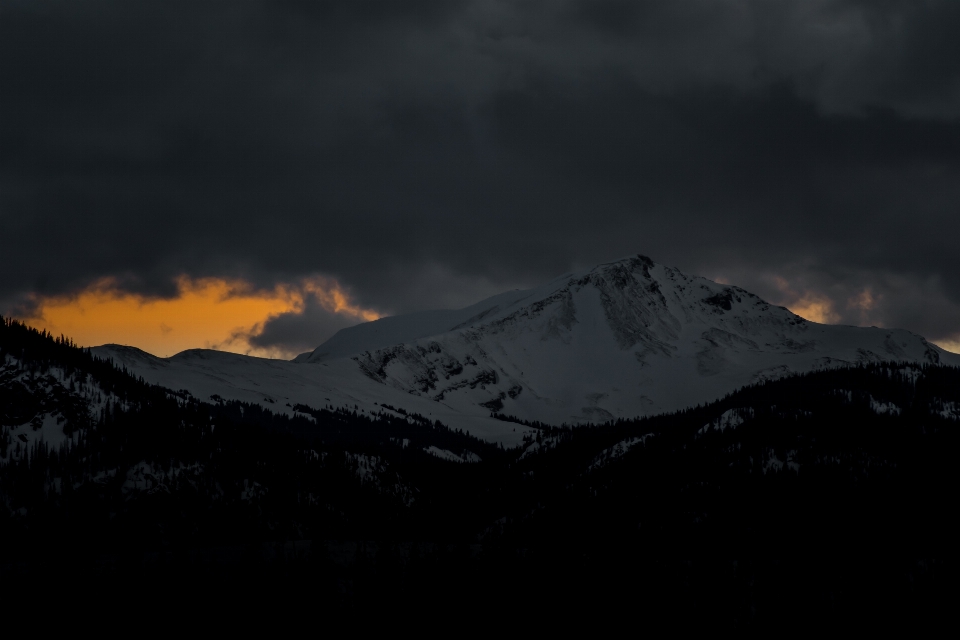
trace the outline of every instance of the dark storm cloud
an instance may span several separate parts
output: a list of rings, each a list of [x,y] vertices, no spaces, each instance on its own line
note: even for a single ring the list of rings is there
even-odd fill
[[[0,250],[6,260],[0,295],[9,307],[29,292],[61,294],[109,275],[131,290],[170,296],[176,275],[243,277],[264,287],[314,274],[332,275],[351,288],[361,305],[391,312],[464,304],[502,289],[530,285],[572,268],[641,251],[692,272],[729,279],[781,303],[811,290],[830,297],[840,321],[905,326],[937,339],[960,333],[960,263],[954,252],[960,225],[960,5],[950,2],[621,2],[610,0],[555,2],[0,2]],[[319,309],[269,322],[257,345],[308,345],[329,335],[336,322]],[[871,308],[851,303],[871,291]]]
[[[333,313],[326,309],[313,298],[307,297],[302,312],[288,312],[271,319],[258,331],[246,339],[253,348],[268,349],[279,345],[289,352],[301,352],[312,351],[318,344],[318,336],[329,336],[341,329],[355,324],[359,321],[354,316],[345,316]]]

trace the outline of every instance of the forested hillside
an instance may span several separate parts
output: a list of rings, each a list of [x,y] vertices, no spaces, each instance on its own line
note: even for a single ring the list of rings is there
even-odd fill
[[[189,393],[151,386],[69,342],[5,319],[0,324],[0,536],[5,551],[0,567],[6,584],[75,576],[117,584],[197,586],[191,575],[226,589],[276,585],[273,594],[293,592],[341,612],[392,607],[476,611],[495,602],[526,602],[563,609],[574,599],[578,616],[619,610],[745,628],[800,615],[806,623],[863,615],[902,620],[940,610],[956,567],[953,487],[960,422],[960,368],[890,363],[816,372],[744,388],[716,402],[668,415],[575,428],[534,424],[538,436],[522,447],[506,450],[389,406],[372,415],[347,407],[296,407],[292,418],[255,405],[193,398]]]

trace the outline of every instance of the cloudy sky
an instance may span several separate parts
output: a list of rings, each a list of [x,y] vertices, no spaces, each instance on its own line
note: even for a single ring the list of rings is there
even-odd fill
[[[203,1],[0,0],[0,311],[81,336],[80,342],[128,342],[160,352],[196,345],[283,356],[313,348],[339,328],[380,315],[468,304],[503,290],[533,286],[568,270],[639,253],[685,271],[733,283],[820,321],[905,327],[960,350],[960,2],[944,1],[553,0]]]

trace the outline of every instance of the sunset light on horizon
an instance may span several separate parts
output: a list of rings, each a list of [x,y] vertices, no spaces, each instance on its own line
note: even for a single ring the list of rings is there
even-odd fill
[[[357,322],[373,321],[382,316],[377,311],[363,308],[352,301],[349,295],[334,279],[323,277],[306,278],[294,284],[282,283],[271,289],[257,289],[244,280],[217,278],[192,279],[183,275],[177,280],[178,294],[172,298],[154,298],[121,290],[113,280],[105,279],[73,295],[34,298],[34,312],[18,319],[56,335],[64,335],[83,347],[116,344],[133,346],[160,357],[168,357],[189,349],[211,349],[261,357],[289,359],[298,354],[295,350],[252,345],[250,339],[261,332],[266,322],[282,314],[298,314],[303,312],[307,299],[311,297],[326,311]],[[830,297],[814,291],[806,291],[783,305],[792,312],[810,321],[823,324],[838,324],[841,317]],[[931,340],[950,352],[960,352],[960,340]],[[868,291],[848,302],[846,306],[858,306],[873,302]],[[786,293],[791,292],[785,281],[778,278],[779,289]]]
[[[308,297],[313,297],[326,311],[363,322],[380,318],[379,312],[357,306],[335,280],[321,277],[306,278],[294,284],[280,284],[269,290],[258,290],[246,281],[217,278],[192,279],[182,275],[178,280],[178,295],[172,298],[153,298],[120,290],[112,280],[103,280],[74,295],[34,299],[34,313],[19,319],[55,335],[63,334],[84,347],[114,344],[133,346],[160,357],[167,357],[188,349],[205,348],[264,357],[289,358],[297,354],[275,348],[267,349],[250,345],[250,339],[261,331],[265,322],[282,314],[302,312]]]

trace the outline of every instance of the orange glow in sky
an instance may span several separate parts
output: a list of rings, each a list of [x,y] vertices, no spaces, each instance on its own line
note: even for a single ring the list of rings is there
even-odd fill
[[[841,316],[835,312],[833,301],[828,297],[813,291],[806,291],[801,294],[794,291],[788,281],[780,277],[775,277],[774,281],[777,287],[788,300],[783,305],[793,313],[809,321],[826,324],[837,323]]]
[[[121,291],[109,280],[102,281],[74,296],[39,298],[33,317],[22,319],[32,325],[46,329],[55,335],[64,334],[83,347],[112,343],[134,346],[163,358],[191,348],[208,348],[267,357],[290,357],[296,354],[252,348],[248,341],[249,337],[257,334],[267,320],[282,313],[303,311],[306,296],[314,296],[327,311],[352,317],[359,321],[376,320],[379,316],[376,312],[356,306],[334,280],[325,278],[307,279],[292,285],[279,285],[270,291],[256,290],[246,282],[213,278],[194,280],[183,276],[178,281],[178,295],[172,299],[150,298]]]
[[[787,306],[790,311],[799,316],[813,322],[825,324],[832,324],[838,322],[841,317],[834,311],[832,302],[829,298],[817,294],[808,292],[798,300]]]
[[[951,352],[960,354],[960,337],[954,340],[949,339],[933,341],[932,342],[938,346],[946,350]]]

